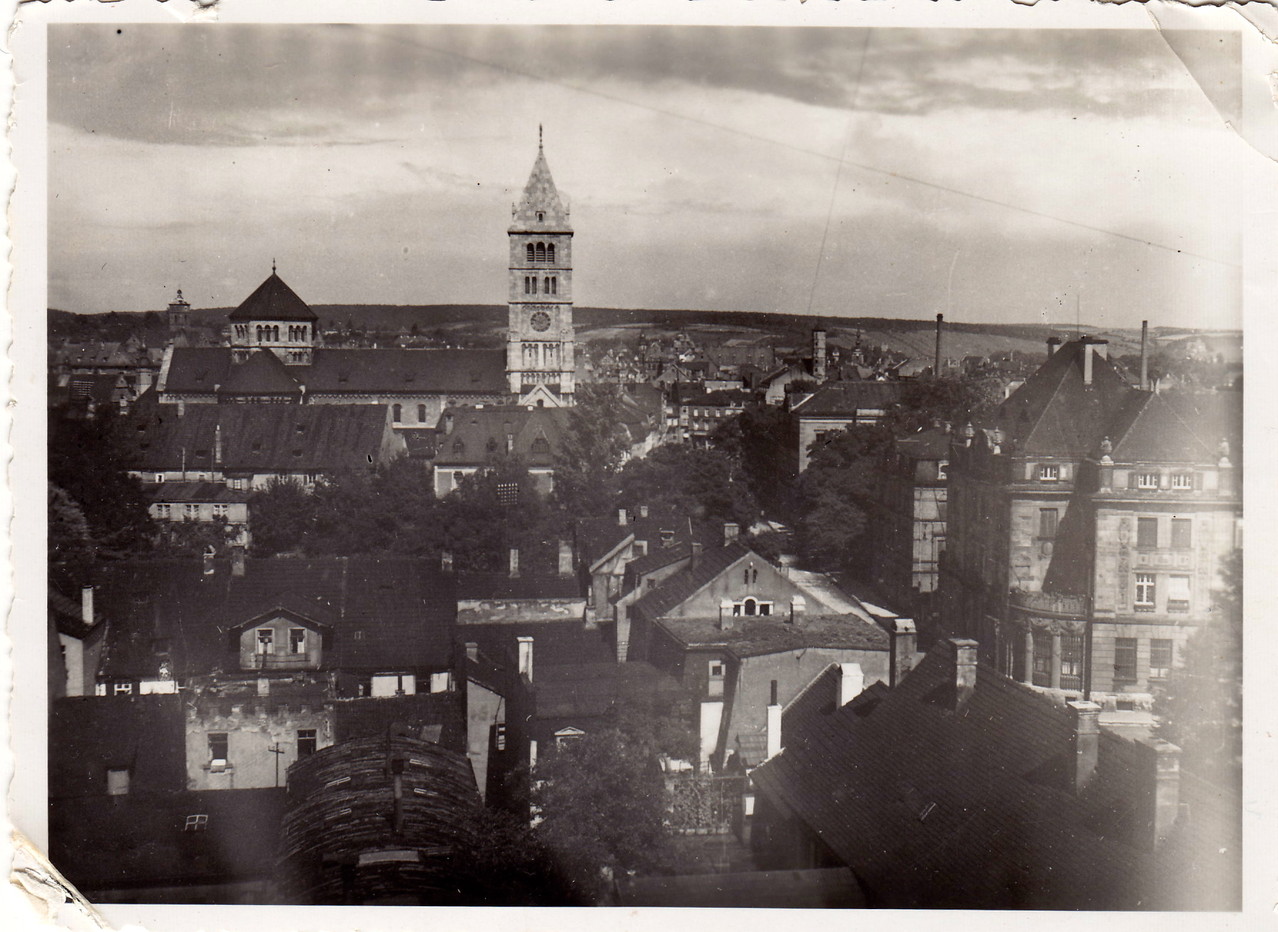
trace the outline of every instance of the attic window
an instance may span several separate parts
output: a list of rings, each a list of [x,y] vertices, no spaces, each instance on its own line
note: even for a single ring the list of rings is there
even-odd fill
[[[544,222],[544,212],[538,211],[536,215],[537,222]]]
[[[207,830],[208,822],[208,814],[190,814],[185,817],[184,831],[188,832],[203,831]]]
[[[300,458],[302,455],[302,450],[299,448],[294,448],[292,451],[292,455],[297,458]]]
[[[304,425],[299,423],[296,427],[295,430],[297,434],[303,434],[305,429]]]
[[[454,441],[452,448],[452,452],[458,454],[464,453],[465,449],[465,444],[460,438]]]
[[[255,439],[252,444],[252,448],[254,452],[260,452],[262,448],[262,443],[260,439]]]

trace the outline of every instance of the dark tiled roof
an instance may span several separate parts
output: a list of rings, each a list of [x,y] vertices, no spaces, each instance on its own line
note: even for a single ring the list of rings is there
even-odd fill
[[[94,628],[84,623],[81,604],[65,596],[51,586],[48,590],[48,610],[58,632],[79,639],[85,639]]]
[[[926,460],[935,460],[944,459],[949,456],[952,437],[950,433],[941,428],[931,428],[896,440],[896,451],[902,455],[915,459]]]
[[[143,487],[143,492],[152,502],[163,503],[226,503],[247,502],[250,492],[229,489],[223,482],[165,482],[158,485],[148,485]]]
[[[264,321],[291,320],[315,322],[319,318],[294,291],[273,271],[238,308],[230,313],[228,319],[234,321]]]
[[[739,540],[727,546],[705,550],[695,567],[690,566],[666,579],[657,588],[646,594],[635,603],[632,610],[654,620],[663,616],[673,608],[685,601],[718,576],[735,562],[752,553],[749,546]]]
[[[516,210],[512,230],[549,230],[567,232],[572,231],[567,212],[559,195],[540,145],[538,154]],[[538,221],[537,212],[542,213],[543,219]]]
[[[390,733],[431,741],[456,752],[466,753],[466,728],[461,691],[452,691],[380,698],[354,698],[334,700],[334,744],[355,739],[383,736]]]
[[[890,639],[883,629],[854,616],[842,615],[806,615],[800,624],[789,624],[783,617],[736,617],[730,630],[720,630],[718,618],[666,618],[657,623],[686,647],[720,646],[739,657],[755,656],[806,648],[829,648],[888,651]]]
[[[452,430],[439,438],[435,460],[436,467],[472,466],[485,463],[491,458],[506,453],[508,434],[513,441],[511,453],[519,457],[529,466],[552,466],[560,450],[570,412],[566,409],[530,408],[514,405],[497,406],[448,408],[443,415],[445,425],[452,418]]]
[[[200,559],[119,563],[102,571],[97,602],[104,617],[111,620],[102,665],[106,677],[153,677],[157,668],[157,641],[170,651],[173,673],[179,679],[239,668],[231,630],[273,610],[290,611],[333,629],[324,644],[323,668],[365,671],[419,668],[447,669],[452,659],[452,631],[456,608],[452,580],[418,560],[407,558],[333,558],[309,560],[276,558],[247,560],[245,576],[232,576],[227,561],[215,561],[212,575],[204,575]]]
[[[299,380],[279,358],[276,354],[266,349],[258,349],[250,354],[244,362],[233,362],[225,372],[225,379],[217,390],[220,396],[246,396],[253,395],[278,396],[293,396],[300,400],[302,393]]]
[[[869,409],[885,409],[900,401],[903,383],[880,381],[829,382],[820,388],[811,398],[795,407],[794,411],[798,417],[854,417],[858,410]]]
[[[353,469],[369,469],[383,458],[382,447],[389,431],[386,409],[375,405],[234,405],[190,404],[180,416],[178,405],[155,405],[128,418],[122,432],[129,467],[141,470],[176,470],[184,467],[189,471],[335,472]],[[215,459],[219,426],[222,451],[220,466]]]
[[[279,366],[295,386],[304,384],[308,394],[409,395],[448,393],[453,394],[506,395],[505,352],[489,350],[416,349],[319,349],[314,349],[311,365]],[[227,386],[233,372],[232,350],[225,347],[199,348],[175,347],[165,386],[167,392],[182,394],[214,393],[216,386]],[[236,375],[235,391],[241,394],[268,394],[277,381],[275,373],[268,384],[260,384],[242,375]],[[223,387],[222,394],[230,394],[230,388]]]
[[[158,795],[129,795],[51,801],[49,822],[50,860],[82,891],[155,887],[174,887],[272,879],[281,820],[286,806],[286,792],[282,787],[208,792],[185,791]],[[206,814],[206,827],[201,831],[184,831],[187,815]]]
[[[455,638],[460,642],[474,642],[491,662],[513,669],[516,665],[516,638],[533,636],[534,679],[539,678],[541,668],[616,662],[615,652],[605,630],[599,627],[588,627],[580,620],[546,621],[542,620],[494,624],[474,624],[458,625]]]
[[[1093,385],[1084,386],[1084,343],[1073,341],[1062,346],[1000,406],[994,420],[1024,454],[1081,457],[1096,449],[1115,419],[1124,409],[1134,391],[1106,358],[1096,356],[1093,361]]]
[[[522,575],[514,578],[507,573],[457,573],[457,599],[462,600],[500,601],[513,600],[575,600],[584,598],[576,573],[567,576],[553,575]]]
[[[79,697],[59,699],[52,704],[49,719],[49,795],[52,799],[106,795],[107,768],[127,768],[130,772],[130,793],[145,795],[183,790],[186,785],[184,705],[180,695]]]
[[[605,661],[564,665],[538,665],[534,662],[534,685],[538,718],[573,719],[585,720],[610,716],[624,706],[634,707],[647,703],[679,704],[687,700],[688,695],[678,680],[646,663],[636,662],[621,663]]]
[[[645,555],[626,563],[621,593],[629,593],[639,584],[645,575],[659,569],[670,566],[681,561],[691,559],[691,544],[681,543],[670,547],[659,547],[652,549]]]
[[[575,535],[578,554],[584,564],[589,567],[613,550],[633,534],[636,540],[647,540],[650,553],[661,544],[663,530],[672,533],[672,541],[686,543],[692,531],[688,517],[674,510],[655,507],[650,507],[647,517],[642,517],[635,508],[628,510],[627,524],[621,524],[616,514],[581,519],[576,523]]]
[[[1219,457],[1218,449],[1221,440],[1240,435],[1241,398],[1232,392],[1209,396],[1181,396],[1177,401],[1160,394],[1137,393],[1117,421],[1110,439],[1113,444],[1111,458],[1118,463],[1214,463]],[[1231,452],[1240,452],[1238,446],[1231,444]]]
[[[854,703],[829,713],[815,703],[790,719],[783,752],[752,772],[760,792],[818,832],[823,842],[864,882],[871,903],[879,906],[1102,908],[1138,905],[1142,892],[1135,882],[1147,857],[1124,836],[1133,829],[1132,799],[1115,794],[1115,782],[1103,778],[1105,759],[1085,794],[1076,795],[1063,787],[1072,756],[1069,714],[1048,699],[980,664],[975,689],[963,715],[952,712],[955,688],[951,645],[943,641],[903,682],[870,703]]]
[[[672,402],[677,405],[689,405],[733,407],[740,407],[751,402],[754,398],[754,393],[745,390],[729,389],[714,391],[707,391],[699,384],[676,383],[672,392]]]

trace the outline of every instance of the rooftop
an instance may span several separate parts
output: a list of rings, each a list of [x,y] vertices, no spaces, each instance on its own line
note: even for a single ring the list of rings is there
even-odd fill
[[[889,636],[881,627],[853,616],[804,614],[799,622],[792,624],[781,617],[734,617],[730,628],[722,631],[718,618],[663,618],[657,623],[688,648],[720,647],[738,657],[756,656],[806,648],[821,648],[884,651],[889,649]]]
[[[290,287],[273,271],[237,309],[231,312],[228,319],[234,321],[270,321],[289,320],[315,322],[319,318]]]

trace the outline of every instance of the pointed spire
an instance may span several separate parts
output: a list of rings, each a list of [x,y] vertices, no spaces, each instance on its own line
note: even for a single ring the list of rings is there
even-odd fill
[[[513,223],[509,232],[548,230],[571,232],[568,212],[557,190],[544,155],[542,128],[539,124],[539,147],[533,168],[514,213]]]
[[[273,256],[272,263],[272,275],[276,274],[276,261],[274,257]]]
[[[539,123],[539,129],[538,127],[539,137],[539,152],[543,149],[543,129],[542,124]]]

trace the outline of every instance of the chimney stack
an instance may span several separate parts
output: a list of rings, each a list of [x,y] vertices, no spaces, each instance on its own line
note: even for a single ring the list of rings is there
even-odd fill
[[[740,526],[735,522],[725,522],[723,526],[723,538],[725,547],[738,539],[740,532]]]
[[[1099,717],[1101,709],[1097,703],[1089,701],[1072,701],[1068,703],[1072,725],[1073,764],[1071,774],[1071,790],[1075,793],[1081,793],[1092,779],[1097,766],[1099,754]]]
[[[951,638],[948,643],[953,653],[955,694],[953,711],[958,714],[963,714],[975,690],[977,677],[977,641],[960,638]]]
[[[618,508],[618,525],[622,527],[626,526],[628,522],[627,519],[627,512],[625,508]]]
[[[691,544],[691,550],[690,569],[696,569],[700,563],[703,547],[701,541],[693,541]]]
[[[812,331],[813,377],[819,383],[825,382],[827,376],[826,331],[819,326]]]
[[[1141,391],[1149,391],[1148,368],[1148,320],[1142,320],[1141,331],[1140,368],[1140,380],[1139,387]]]
[[[246,572],[246,548],[240,545],[232,546],[231,553],[232,560],[231,567],[231,575],[237,577],[243,577]]]
[[[1046,340],[1047,356],[1050,359],[1055,353],[1061,344],[1061,340],[1055,336],[1051,336]]]
[[[214,464],[220,466],[223,461],[223,450],[221,428],[220,423],[215,426],[214,443]]]
[[[475,642],[465,642],[465,653],[466,659],[473,662],[478,660],[478,644]]]
[[[83,586],[81,589],[81,620],[86,625],[91,626],[95,625],[94,599],[94,586]]]
[[[942,350],[943,314],[937,313],[936,317],[935,352],[933,372],[933,378],[937,379],[941,378],[943,356],[942,355]]]
[[[649,506],[646,504],[641,504],[638,508],[640,518],[647,518],[649,514]]]
[[[445,435],[449,435],[452,433],[454,424],[454,415],[450,412],[444,415],[444,431]]]
[[[864,688],[864,676],[861,666],[857,663],[844,662],[840,664],[841,675],[838,704],[840,708],[845,705],[862,692]]]
[[[270,690],[270,678],[261,676],[256,679],[256,694],[259,698],[269,696]]]
[[[558,564],[558,572],[561,577],[567,577],[573,575],[573,555],[571,546],[568,541],[562,540],[559,541]]]
[[[441,566],[441,571],[448,574],[452,574],[454,566],[453,555],[450,550],[442,550],[440,554]]]
[[[917,630],[912,618],[894,618],[890,637],[890,659],[889,686],[896,686],[912,668],[917,647]]]
[[[766,743],[767,759],[771,759],[782,751],[782,707],[776,701],[776,684],[773,680],[772,697],[773,701],[767,708],[766,731]]]
[[[518,673],[527,678],[530,683],[533,678],[533,636],[521,636],[517,638],[518,662]]]
[[[519,555],[519,550],[516,548],[510,548],[509,553],[509,577],[516,578],[520,576]]]
[[[789,622],[792,624],[801,624],[806,610],[806,599],[800,595],[794,595],[790,601],[790,607]]]
[[[1085,386],[1091,386],[1094,378],[1094,359],[1098,356],[1102,358],[1107,358],[1108,341],[1092,338],[1085,335],[1080,338],[1083,354],[1083,382]]]
[[[734,622],[733,612],[734,608],[734,603],[729,599],[724,598],[720,603],[719,610],[719,626],[720,630],[725,631],[732,630]]]

